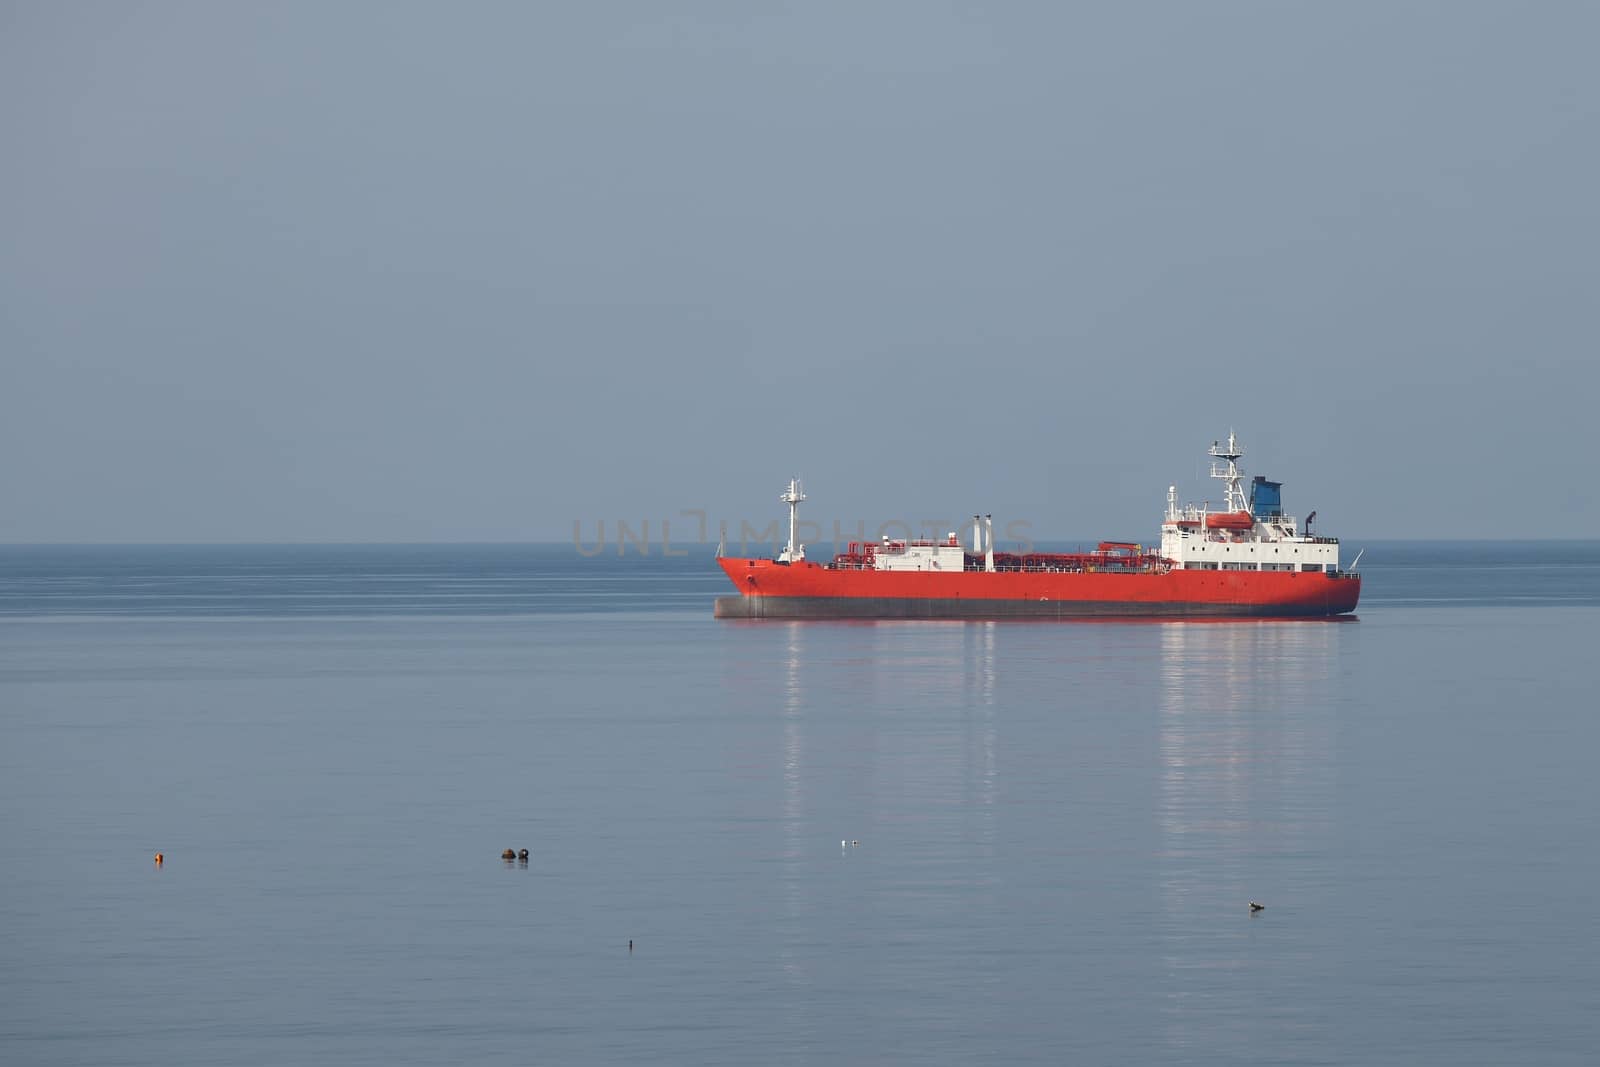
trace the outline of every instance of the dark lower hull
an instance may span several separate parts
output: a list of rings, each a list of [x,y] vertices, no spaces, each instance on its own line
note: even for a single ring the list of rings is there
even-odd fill
[[[1349,612],[1349,607],[1328,604],[1321,607],[1307,605],[1176,602],[1137,602],[994,599],[748,596],[733,595],[715,599],[714,617],[738,619],[1058,619],[1095,617],[1118,618],[1325,618]]]

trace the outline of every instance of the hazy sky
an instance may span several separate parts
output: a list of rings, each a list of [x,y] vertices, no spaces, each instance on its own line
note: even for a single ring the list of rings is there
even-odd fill
[[[1197,475],[1204,446],[1237,427],[1250,471],[1284,479],[1287,508],[1347,537],[1598,536],[1600,359],[1600,5],[1589,3],[432,3],[0,3],[0,541],[570,539],[574,521],[675,517],[682,508],[765,523],[790,472],[807,477],[810,516],[827,523],[992,513],[1049,537],[1154,537],[1169,481],[1188,499],[1219,495]]]

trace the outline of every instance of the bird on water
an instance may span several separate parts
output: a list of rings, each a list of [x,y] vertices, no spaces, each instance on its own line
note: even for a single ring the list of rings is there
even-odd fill
[[[518,852],[517,857],[521,862],[528,862],[530,854],[528,849],[524,848]]]
[[[1265,905],[1259,903],[1254,901],[1249,901],[1249,909],[1252,914],[1264,910]]]
[[[502,860],[511,861],[516,859],[516,852],[512,849],[508,848],[502,852]]]

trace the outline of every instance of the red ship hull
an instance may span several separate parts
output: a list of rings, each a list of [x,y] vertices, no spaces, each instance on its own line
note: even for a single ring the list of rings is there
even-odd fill
[[[1360,579],[1356,574],[1283,571],[1238,571],[1175,569],[1163,572],[1114,573],[1026,571],[953,571],[948,573],[835,568],[807,562],[784,563],[766,559],[724,558],[718,561],[741,594],[717,599],[714,614],[722,618],[1002,618],[1135,617],[1327,617],[1354,611],[1360,596]]]

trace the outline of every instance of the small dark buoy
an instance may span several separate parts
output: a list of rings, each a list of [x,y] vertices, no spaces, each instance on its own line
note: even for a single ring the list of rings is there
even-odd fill
[[[632,953],[634,949],[634,943],[632,939],[629,939],[628,946],[629,952]]]
[[[1249,910],[1253,913],[1264,910],[1265,906],[1252,900],[1249,904]]]
[[[164,864],[164,854],[158,851],[154,856],[154,864],[159,867]]]
[[[529,856],[530,854],[528,849],[524,848],[519,851],[517,858],[521,861],[525,863],[529,860]]]
[[[508,848],[502,852],[502,859],[508,861],[516,860],[516,852],[513,850]]]

